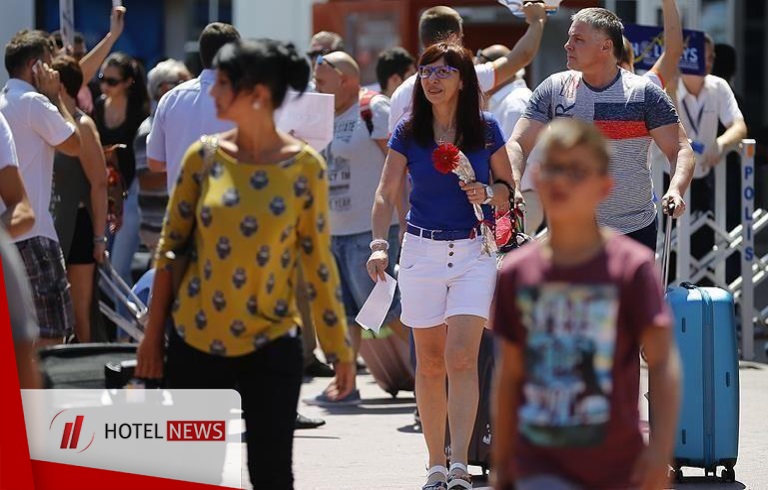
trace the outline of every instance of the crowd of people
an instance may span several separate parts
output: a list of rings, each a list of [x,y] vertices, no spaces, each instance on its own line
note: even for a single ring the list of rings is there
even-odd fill
[[[678,405],[679,368],[655,257],[659,221],[656,202],[673,218],[686,211],[685,195],[692,181],[693,209],[712,209],[710,171],[746,134],[746,125],[727,81],[712,75],[679,75],[677,62],[684,47],[676,1],[663,0],[665,52],[648,74],[634,74],[633,54],[618,16],[603,8],[586,8],[573,15],[565,48],[567,70],[551,75],[531,92],[524,78],[544,35],[547,16],[543,4],[529,1],[522,9],[527,31],[513,46],[491,45],[473,54],[463,46],[463,20],[454,8],[428,8],[419,18],[420,56],[396,46],[379,53],[376,68],[377,87],[363,87],[360,68],[337,33],[317,32],[305,55],[289,42],[243,40],[232,25],[212,22],[199,36],[202,71],[196,78],[181,61],[165,59],[148,71],[132,56],[111,50],[123,31],[126,8],[113,8],[109,34],[89,52],[80,35],[67,47],[59,36],[31,29],[19,32],[5,46],[5,66],[10,79],[0,94],[0,243],[22,387],[35,386],[34,349],[63,343],[126,340],[106,326],[99,310],[98,267],[109,257],[117,273],[131,283],[133,258],[141,246],[153,252],[154,275],[148,321],[138,351],[137,379],[162,379],[168,388],[238,389],[242,397],[251,481],[268,488],[291,489],[293,430],[323,424],[296,413],[304,376],[333,377],[325,392],[304,402],[324,406],[356,405],[362,401],[355,382],[363,329],[354,320],[377,282],[395,276],[400,287],[384,321],[399,340],[413,347],[418,411],[429,458],[424,490],[471,489],[468,449],[480,399],[477,365],[483,331],[493,329],[498,345],[493,426],[494,483],[497,489],[663,488],[671,456]],[[328,94],[334,97],[333,139],[321,152],[276,128],[275,117],[290,91]],[[548,237],[499,257],[492,231],[495,217],[519,210],[525,217],[522,231],[532,236],[546,226]],[[640,345],[649,367],[654,423],[650,446],[643,443],[637,410]],[[653,189],[651,165],[663,165],[669,176],[664,189]],[[708,71],[715,45],[707,39]],[[450,459],[445,452],[446,430],[450,432]],[[326,362],[316,358],[318,340]],[[717,136],[717,120],[727,129]]]

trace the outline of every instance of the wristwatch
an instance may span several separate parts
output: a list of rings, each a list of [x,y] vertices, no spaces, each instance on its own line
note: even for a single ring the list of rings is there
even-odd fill
[[[484,189],[486,194],[486,198],[483,202],[482,204],[486,205],[490,203],[494,197],[494,191],[492,186],[486,185],[485,184]]]
[[[102,243],[104,244],[108,243],[108,238],[105,236],[94,236],[93,241],[94,244],[98,244]]]

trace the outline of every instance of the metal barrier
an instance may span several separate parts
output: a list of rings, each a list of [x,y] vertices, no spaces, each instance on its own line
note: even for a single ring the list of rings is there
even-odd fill
[[[768,277],[768,255],[759,258],[755,252],[755,235],[768,227],[768,211],[755,209],[754,162],[756,141],[752,139],[745,139],[740,143],[738,151],[741,161],[741,224],[731,230],[726,229],[726,165],[722,164],[715,167],[715,210],[695,217],[686,212],[678,221],[676,229],[672,232],[671,241],[673,249],[677,251],[676,272],[673,282],[677,283],[684,280],[696,283],[706,278],[716,285],[731,292],[738,306],[740,315],[742,358],[754,359],[754,325],[756,321],[765,321],[768,316],[768,305],[760,312],[755,304],[754,288]],[[715,233],[715,244],[713,249],[700,259],[692,258],[690,252],[691,235],[703,227],[710,227]],[[736,251],[741,255],[741,275],[731,283],[726,283],[725,262]],[[663,189],[663,169],[653,168],[654,189]],[[690,202],[690,189],[685,196],[686,202]],[[663,243],[663,231],[658,240]]]

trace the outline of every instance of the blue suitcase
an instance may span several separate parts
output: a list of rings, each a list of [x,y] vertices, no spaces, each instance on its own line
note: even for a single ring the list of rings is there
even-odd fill
[[[735,482],[734,466],[737,462],[739,430],[739,380],[738,357],[733,296],[723,289],[707,287],[700,288],[687,282],[678,287],[668,288],[667,299],[675,315],[675,335],[682,364],[683,387],[681,401],[681,410],[674,454],[675,478],[680,483],[683,479],[682,466],[703,468],[707,476],[716,476],[716,469],[720,466],[725,468],[722,473],[723,480]]]

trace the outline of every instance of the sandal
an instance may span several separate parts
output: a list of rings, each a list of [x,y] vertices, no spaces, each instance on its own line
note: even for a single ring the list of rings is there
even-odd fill
[[[423,485],[421,490],[446,490],[448,487],[447,481],[448,471],[445,466],[440,465],[436,465],[428,469],[427,483]]]
[[[452,463],[450,467],[447,490],[472,490],[472,478],[468,471],[467,465],[460,463]]]

